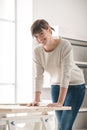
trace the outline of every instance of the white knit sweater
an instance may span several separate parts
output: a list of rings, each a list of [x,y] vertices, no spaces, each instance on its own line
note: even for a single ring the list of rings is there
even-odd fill
[[[61,86],[59,87],[66,87],[67,89],[68,85],[76,85],[85,83],[84,78],[84,77],[83,73],[81,69],[75,65],[73,58],[73,55],[71,43],[67,40],[61,39],[60,43],[58,45],[54,50],[50,52],[46,52],[40,44],[35,47],[34,50],[34,60],[33,58],[34,62],[34,83],[35,91],[41,91],[41,90],[43,86],[43,75],[44,71],[48,72],[50,76],[50,81],[51,85],[57,85],[57,84]]]

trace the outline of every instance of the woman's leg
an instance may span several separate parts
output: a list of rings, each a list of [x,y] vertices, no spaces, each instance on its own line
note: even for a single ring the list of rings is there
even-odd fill
[[[68,92],[66,96],[65,103],[64,101],[64,106],[71,106],[72,108],[72,110],[68,111],[64,111],[62,112],[61,121],[61,130],[71,130],[74,122],[78,113],[79,110],[83,101],[85,93],[85,85],[83,84],[84,85],[69,86]]]
[[[76,117],[80,107],[83,101],[85,93],[85,85],[83,84],[84,85],[70,86],[69,86],[68,90],[64,104],[64,106],[71,106],[72,108],[72,110],[58,111],[56,111],[56,115],[58,120],[58,126],[60,130],[71,130]],[[52,94],[53,99],[56,97],[55,101],[54,99],[53,102],[56,102],[58,100],[56,94],[57,96],[57,93],[52,89],[54,94]],[[58,86],[55,90],[58,88],[59,88]],[[59,96],[59,91],[58,93]],[[52,86],[51,88],[53,88]]]

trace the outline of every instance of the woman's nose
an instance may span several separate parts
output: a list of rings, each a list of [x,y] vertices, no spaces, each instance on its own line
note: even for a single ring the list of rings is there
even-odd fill
[[[43,39],[40,35],[38,38],[39,43],[40,42],[44,41],[43,40]]]

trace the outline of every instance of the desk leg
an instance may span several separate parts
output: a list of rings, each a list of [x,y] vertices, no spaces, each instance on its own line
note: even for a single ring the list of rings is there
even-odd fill
[[[41,119],[42,125],[42,130],[44,129],[45,130],[52,130],[51,126],[49,122],[49,119],[47,118],[42,117]]]
[[[1,119],[7,116],[4,114],[0,114],[0,130],[6,130],[6,122]]]
[[[10,123],[7,119],[6,123],[7,127],[6,130],[10,130]]]
[[[16,130],[14,123],[13,125],[12,122],[8,121],[7,121],[7,130]]]

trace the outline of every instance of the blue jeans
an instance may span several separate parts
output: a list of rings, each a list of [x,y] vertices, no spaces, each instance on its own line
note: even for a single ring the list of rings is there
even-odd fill
[[[77,85],[71,86],[71,84],[68,88],[67,94],[66,97],[64,104],[64,106],[71,106],[72,108],[72,110],[65,110],[57,111],[57,110],[55,111],[58,123],[58,130],[72,130],[72,127],[78,112],[80,108],[84,98],[85,92],[85,84],[80,84],[82,85]],[[59,93],[60,87],[59,85],[51,85],[51,92],[52,100],[53,102],[57,102],[58,100]]]

